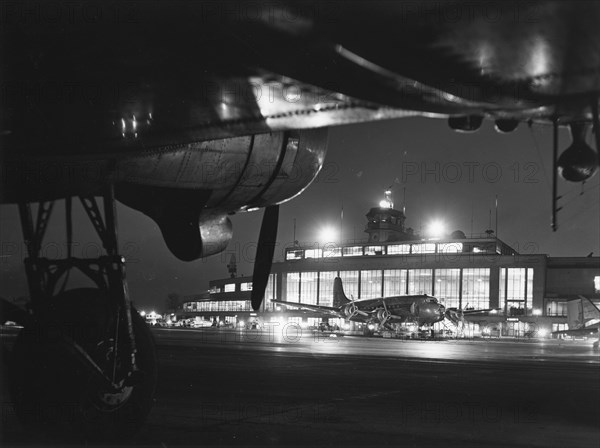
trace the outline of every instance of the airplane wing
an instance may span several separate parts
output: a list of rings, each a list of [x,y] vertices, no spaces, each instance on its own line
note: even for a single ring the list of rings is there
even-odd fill
[[[340,312],[338,308],[323,306],[300,303],[296,302],[292,302],[276,300],[272,300],[270,302],[282,305],[288,307],[296,307],[294,308],[319,312],[328,315],[339,317],[344,317]]]
[[[491,308],[487,309],[467,310],[462,310],[462,313],[465,317],[473,315],[477,315],[495,313],[502,311],[502,308]]]
[[[600,44],[600,6],[597,2],[549,1],[532,2],[423,2],[422,8],[410,1],[386,2],[352,2],[340,10],[334,1],[311,9],[292,1],[252,4],[250,15],[244,2],[226,2],[227,8],[210,1],[176,3],[168,2],[136,3],[125,22],[101,20],[91,29],[69,22],[47,23],[34,34],[16,17],[3,25],[5,100],[2,105],[2,147],[25,154],[46,156],[50,142],[63,157],[78,155],[121,157],[189,143],[254,134],[312,128],[417,115],[432,117],[490,117],[501,120],[550,122],[556,115],[566,122],[591,118],[587,95],[600,90],[598,48]],[[480,118],[465,121],[465,127],[474,126]],[[154,30],[169,29],[169,38]]]
[[[553,335],[557,335],[562,334],[576,336],[588,336],[600,333],[600,309],[588,298],[580,295],[578,299],[567,302],[567,317],[568,329],[552,332]]]
[[[109,184],[116,184],[116,199],[156,220],[171,251],[180,259],[191,260],[221,251],[232,236],[228,214],[280,204],[305,189],[324,163],[327,134],[313,130],[336,125],[411,116],[448,118],[452,129],[474,131],[485,117],[492,118],[501,132],[513,130],[520,121],[550,123],[557,117],[562,124],[592,120],[591,98],[599,92],[600,3],[587,1],[491,2],[430,2],[351,2],[340,9],[335,1],[309,7],[302,2],[225,2],[223,7],[214,1],[133,3],[128,7],[111,11],[88,27],[71,20],[46,21],[42,26],[26,20],[28,12],[17,5],[1,29],[3,95],[0,104],[0,157],[6,168],[0,182],[0,203],[33,202],[96,193]],[[307,173],[305,178],[291,182],[291,172]],[[297,131],[314,133],[297,137]]]
[[[565,330],[560,330],[552,332],[552,335],[560,335],[562,334],[570,336],[582,336],[580,337],[589,336],[600,335],[600,329],[598,325],[577,329],[569,330],[571,329]]]
[[[390,317],[391,321],[396,322],[402,322],[412,315],[411,310],[410,312],[410,307],[406,307],[404,308],[394,308],[390,313]]]

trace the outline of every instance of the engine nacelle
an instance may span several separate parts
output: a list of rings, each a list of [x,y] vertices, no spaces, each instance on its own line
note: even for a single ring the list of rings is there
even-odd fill
[[[481,126],[483,121],[483,116],[479,115],[467,115],[469,116],[448,117],[448,124],[450,128],[456,131],[463,132],[474,132],[478,130]]]
[[[583,123],[571,123],[570,126],[573,142],[559,157],[557,163],[558,172],[565,180],[573,182],[582,182],[587,180],[594,176],[598,168],[598,153],[586,143],[585,138],[587,131],[587,124]]]
[[[345,317],[350,318],[355,316],[358,312],[358,307],[353,303],[349,303],[343,307],[342,311]]]
[[[519,123],[519,121],[515,119],[497,119],[495,122],[495,130],[501,133],[508,133],[512,132],[518,127]]]
[[[378,309],[376,312],[376,317],[380,323],[385,322],[388,320],[391,314],[387,311],[384,309]]]
[[[322,167],[327,147],[327,128],[294,132],[282,132],[194,143],[175,148],[158,149],[152,153],[120,160],[116,168],[117,197],[120,201],[152,218],[159,226],[168,247],[177,258],[189,261],[223,251],[232,237],[232,227],[227,215],[240,211],[282,203],[299,194],[312,182]]]

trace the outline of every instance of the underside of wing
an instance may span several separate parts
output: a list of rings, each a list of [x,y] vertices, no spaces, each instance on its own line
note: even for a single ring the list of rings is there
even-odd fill
[[[478,115],[506,119],[547,121],[558,115],[563,120],[590,119],[587,95],[599,91],[600,7],[597,2],[451,2],[447,6],[437,1],[422,9],[407,2],[353,2],[345,7],[342,15],[331,3],[318,14],[296,2],[280,2],[275,15],[269,4],[256,3],[253,18],[214,12],[215,2],[191,2],[179,9],[159,0],[140,7],[135,21],[147,26],[128,26],[128,38],[123,40],[120,26],[109,21],[96,24],[92,29],[63,23],[49,24],[34,31],[9,23],[3,29],[5,45],[3,80],[7,94],[0,110],[2,146],[15,153],[46,155],[49,150],[67,155],[98,154],[117,156],[199,141],[284,130],[312,128],[414,115],[445,117]],[[155,29],[169,29],[169,38]]]

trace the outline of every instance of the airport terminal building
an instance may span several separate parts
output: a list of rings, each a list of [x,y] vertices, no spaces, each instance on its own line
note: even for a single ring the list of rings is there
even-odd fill
[[[544,336],[553,331],[566,329],[566,303],[581,296],[600,303],[600,257],[552,257],[545,254],[521,254],[496,237],[493,232],[468,237],[459,230],[446,237],[423,239],[404,226],[405,214],[393,208],[390,203],[367,212],[366,239],[363,243],[314,245],[310,247],[293,246],[285,250],[285,260],[274,262],[262,307],[258,313],[253,313],[250,304],[252,277],[234,277],[211,281],[208,297],[188,296],[181,311],[185,315],[196,315],[234,324],[251,319],[283,323],[294,322],[304,326],[315,326],[324,318],[313,312],[289,309],[271,303],[271,299],[318,305],[332,306],[333,279],[337,276],[341,277],[346,295],[358,299],[417,294],[427,294],[439,298],[447,308],[453,307],[465,310],[498,309],[469,319],[464,331],[473,336],[484,335],[513,337]],[[436,324],[436,330],[449,325],[447,321]],[[343,326],[344,320],[328,319]]]

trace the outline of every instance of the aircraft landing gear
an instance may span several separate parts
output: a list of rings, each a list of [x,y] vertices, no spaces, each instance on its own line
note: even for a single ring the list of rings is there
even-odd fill
[[[114,193],[111,187],[103,194],[104,218],[94,197],[80,197],[81,201],[103,244],[106,254],[96,259],[72,258],[70,248],[66,259],[54,260],[40,257],[41,245],[54,202],[39,203],[36,226],[34,227],[30,203],[19,203],[20,217],[29,256],[24,262],[31,296],[32,321],[21,331],[14,345],[10,367],[11,395],[17,415],[26,428],[55,438],[72,441],[101,442],[121,441],[135,434],[144,422],[151,408],[157,379],[157,361],[153,337],[144,321],[131,306],[126,284],[123,258],[118,253]],[[70,271],[76,268],[95,283],[96,288],[64,290]],[[67,246],[71,246],[72,228],[71,219],[72,209],[71,198],[66,198]]]

